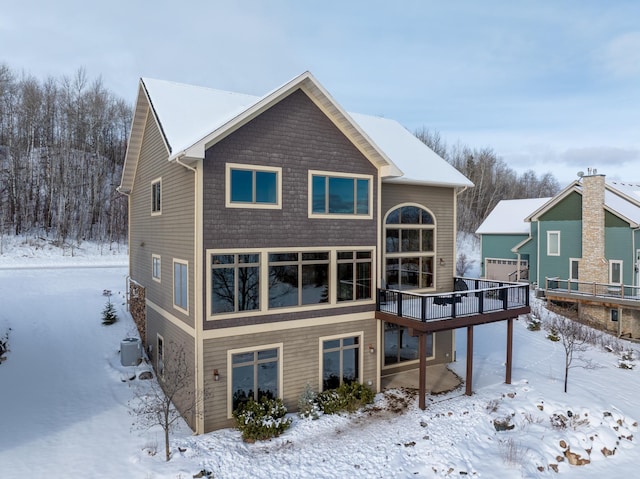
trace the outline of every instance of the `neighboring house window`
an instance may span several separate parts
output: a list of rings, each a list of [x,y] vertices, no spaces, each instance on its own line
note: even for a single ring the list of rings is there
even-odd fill
[[[579,280],[579,259],[570,258],[570,275],[569,279],[575,281]]]
[[[384,366],[392,365],[408,361],[418,360],[418,346],[419,336],[412,336],[408,327],[404,327],[400,325],[384,322]],[[427,334],[427,345],[426,358],[434,357],[433,338],[433,333]]]
[[[411,205],[405,205],[392,210],[387,216],[385,223],[385,279],[387,288],[407,290],[405,289],[434,288],[435,284],[435,271],[434,267],[436,230],[434,218],[431,213],[422,207]]]
[[[623,278],[622,274],[623,262],[619,260],[609,260],[609,283],[614,284],[622,284],[622,278]]]
[[[617,309],[611,309],[610,312],[610,317],[612,322],[617,322],[619,319],[619,310]]]
[[[181,260],[174,260],[173,264],[174,268],[174,306],[188,312],[188,263]]]
[[[361,335],[336,338],[321,338],[322,350],[322,390],[333,389],[344,383],[360,382],[360,355]]]
[[[152,254],[152,277],[155,281],[160,282],[161,280],[161,256],[154,254]]]
[[[329,215],[372,218],[372,192],[371,188],[373,177],[369,175],[352,175],[332,174],[310,171],[310,215],[319,217]]]
[[[372,298],[372,251],[337,251],[337,301],[352,301]]]
[[[257,208],[281,208],[281,168],[277,167],[256,166],[227,163],[226,168],[227,179],[226,198],[226,207]]]
[[[547,256],[560,256],[560,231],[547,231]]]
[[[156,215],[161,213],[161,179],[157,179],[152,182],[151,187],[151,199],[152,205],[151,210],[152,214],[156,214]]]
[[[251,351],[239,352],[230,351],[231,359],[231,376],[230,380],[231,390],[231,401],[232,411],[245,402],[252,399],[258,401],[264,397],[271,399],[279,397],[280,371],[279,365],[281,352],[281,345]]]
[[[157,348],[156,361],[157,373],[160,377],[164,377],[164,340],[162,336],[158,334],[157,337]]]
[[[269,253],[269,308],[273,308],[323,303],[328,302],[329,272],[329,252],[298,252],[294,253]]]
[[[214,254],[211,258],[211,313],[216,314],[241,311],[256,310],[260,308],[260,253],[245,253],[243,254]]]

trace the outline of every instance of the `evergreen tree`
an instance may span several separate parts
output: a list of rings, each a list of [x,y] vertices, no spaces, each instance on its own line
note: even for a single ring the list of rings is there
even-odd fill
[[[118,319],[115,308],[109,299],[102,313],[102,325],[110,325],[115,323]]]

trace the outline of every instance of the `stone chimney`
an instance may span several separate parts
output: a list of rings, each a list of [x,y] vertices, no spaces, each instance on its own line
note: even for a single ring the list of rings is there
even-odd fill
[[[605,212],[604,208],[605,192],[605,175],[598,175],[594,169],[592,174],[582,176],[582,257],[579,263],[579,281],[587,282],[608,283],[608,263],[605,257]]]

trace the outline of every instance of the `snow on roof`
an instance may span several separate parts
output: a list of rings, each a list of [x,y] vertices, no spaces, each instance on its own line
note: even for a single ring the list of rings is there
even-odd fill
[[[209,134],[245,112],[265,98],[277,91],[277,89],[262,97],[231,92],[161,80],[143,78],[142,82],[145,88],[172,154],[185,150],[204,138]],[[365,115],[348,113],[352,120],[386,156],[392,162],[384,181],[428,184],[441,186],[464,187],[474,186],[470,180],[439,156],[396,121]]]
[[[640,184],[636,183],[630,183],[608,180],[607,179],[606,183],[617,190],[628,196],[640,204]]]
[[[354,113],[349,113],[354,120],[364,131],[384,152],[404,174],[402,177],[390,177],[384,180],[388,182],[396,182],[440,184],[450,186],[473,186],[473,183],[395,120]]]
[[[640,205],[632,203],[627,199],[609,190],[605,190],[605,206],[619,215],[633,222],[637,225],[640,224]]]
[[[494,208],[477,229],[475,234],[530,234],[530,223],[524,221],[527,217],[551,199],[552,198],[533,198],[529,199],[501,200]]]

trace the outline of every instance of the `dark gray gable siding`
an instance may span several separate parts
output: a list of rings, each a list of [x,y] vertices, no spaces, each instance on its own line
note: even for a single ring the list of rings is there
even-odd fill
[[[376,246],[377,222],[377,169],[301,90],[297,90],[217,144],[207,149],[203,167],[203,249],[253,248],[305,247],[358,246]],[[373,200],[371,206],[374,219],[308,219],[308,170],[372,175]],[[225,208],[225,163],[282,167],[282,210]],[[284,314],[210,322],[205,321],[205,329],[330,315],[330,310]],[[361,305],[351,308],[339,308],[338,314],[375,309],[370,305],[365,307]]]

